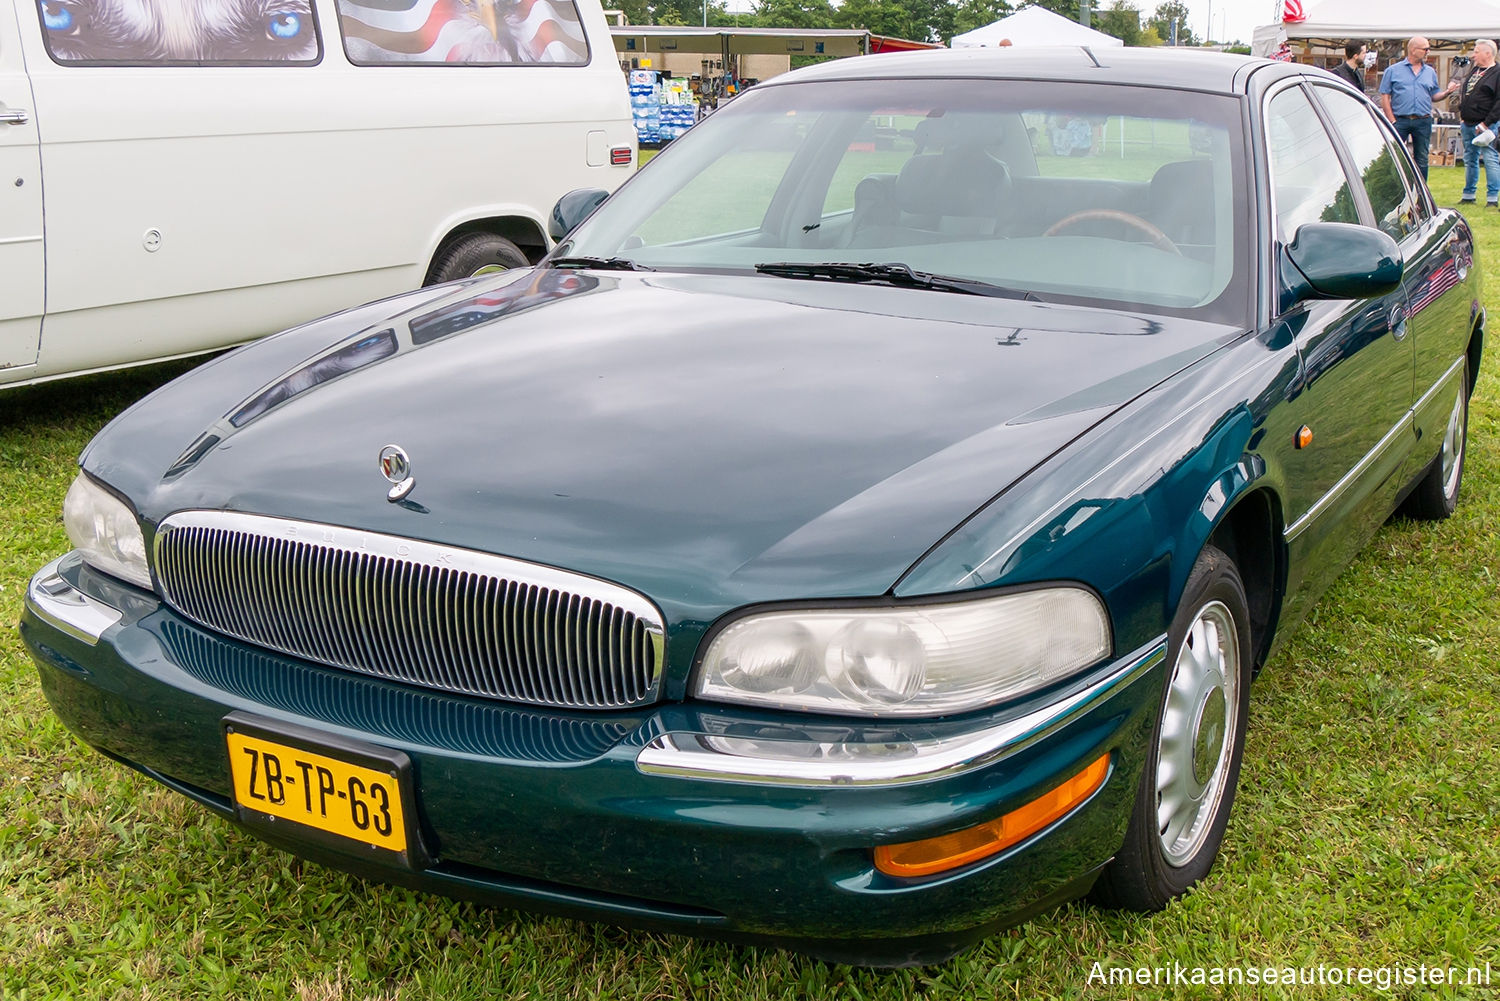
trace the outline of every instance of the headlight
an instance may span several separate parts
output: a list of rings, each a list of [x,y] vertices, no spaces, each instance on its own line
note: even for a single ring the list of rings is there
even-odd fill
[[[68,537],[87,563],[99,570],[148,589],[152,586],[146,558],[144,539],[135,515],[120,501],[81,472],[70,487],[64,500],[63,517]]]
[[[880,716],[930,716],[973,710],[1041,688],[1106,657],[1111,649],[1106,611],[1097,597],[1082,588],[1062,586],[952,603],[899,606],[875,609],[814,609],[756,614],[729,624],[712,642],[697,676],[695,694],[706,699],[841,714]]]

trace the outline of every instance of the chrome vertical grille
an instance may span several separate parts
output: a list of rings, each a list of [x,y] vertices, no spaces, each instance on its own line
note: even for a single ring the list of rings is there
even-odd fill
[[[238,639],[287,654],[360,673],[442,690],[548,706],[606,710],[642,705],[656,698],[663,650],[663,621],[652,604],[633,591],[590,577],[474,551],[337,527],[232,512],[178,512],[162,522],[155,541],[155,568],[164,599],[185,618]]]

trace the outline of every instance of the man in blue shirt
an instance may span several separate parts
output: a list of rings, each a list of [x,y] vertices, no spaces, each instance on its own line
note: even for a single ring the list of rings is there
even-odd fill
[[[1423,179],[1427,179],[1434,98],[1447,97],[1459,87],[1455,79],[1446,90],[1441,88],[1435,70],[1424,62],[1429,49],[1428,39],[1415,35],[1406,46],[1407,59],[1388,66],[1378,87],[1382,109],[1402,139],[1410,141],[1414,158]]]

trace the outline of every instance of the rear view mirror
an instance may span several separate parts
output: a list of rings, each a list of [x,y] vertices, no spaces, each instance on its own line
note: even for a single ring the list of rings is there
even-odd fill
[[[1405,262],[1399,247],[1389,235],[1370,227],[1341,223],[1309,223],[1299,228],[1292,243],[1285,247],[1282,275],[1284,286],[1290,293],[1290,301],[1284,302],[1283,309],[1305,299],[1356,299],[1383,296],[1395,290],[1401,283]]]
[[[560,242],[592,213],[608,196],[608,192],[602,189],[592,188],[573,189],[561,197],[553,208],[549,224],[549,234],[553,241]]]

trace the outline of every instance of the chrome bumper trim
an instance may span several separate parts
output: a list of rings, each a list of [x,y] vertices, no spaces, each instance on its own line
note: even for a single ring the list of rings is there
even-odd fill
[[[28,585],[25,600],[26,606],[36,617],[72,637],[90,645],[96,645],[106,630],[121,621],[123,612],[76,589],[58,574],[58,568],[67,555],[50,562],[35,574]]]
[[[697,732],[670,732],[656,737],[637,754],[636,767],[642,774],[735,783],[814,787],[890,786],[943,779],[1002,760],[1054,734],[1102,702],[1119,693],[1166,659],[1166,643],[1164,638],[1111,675],[1055,703],[1003,723],[957,736],[894,742],[820,742],[803,739],[747,738]]]

